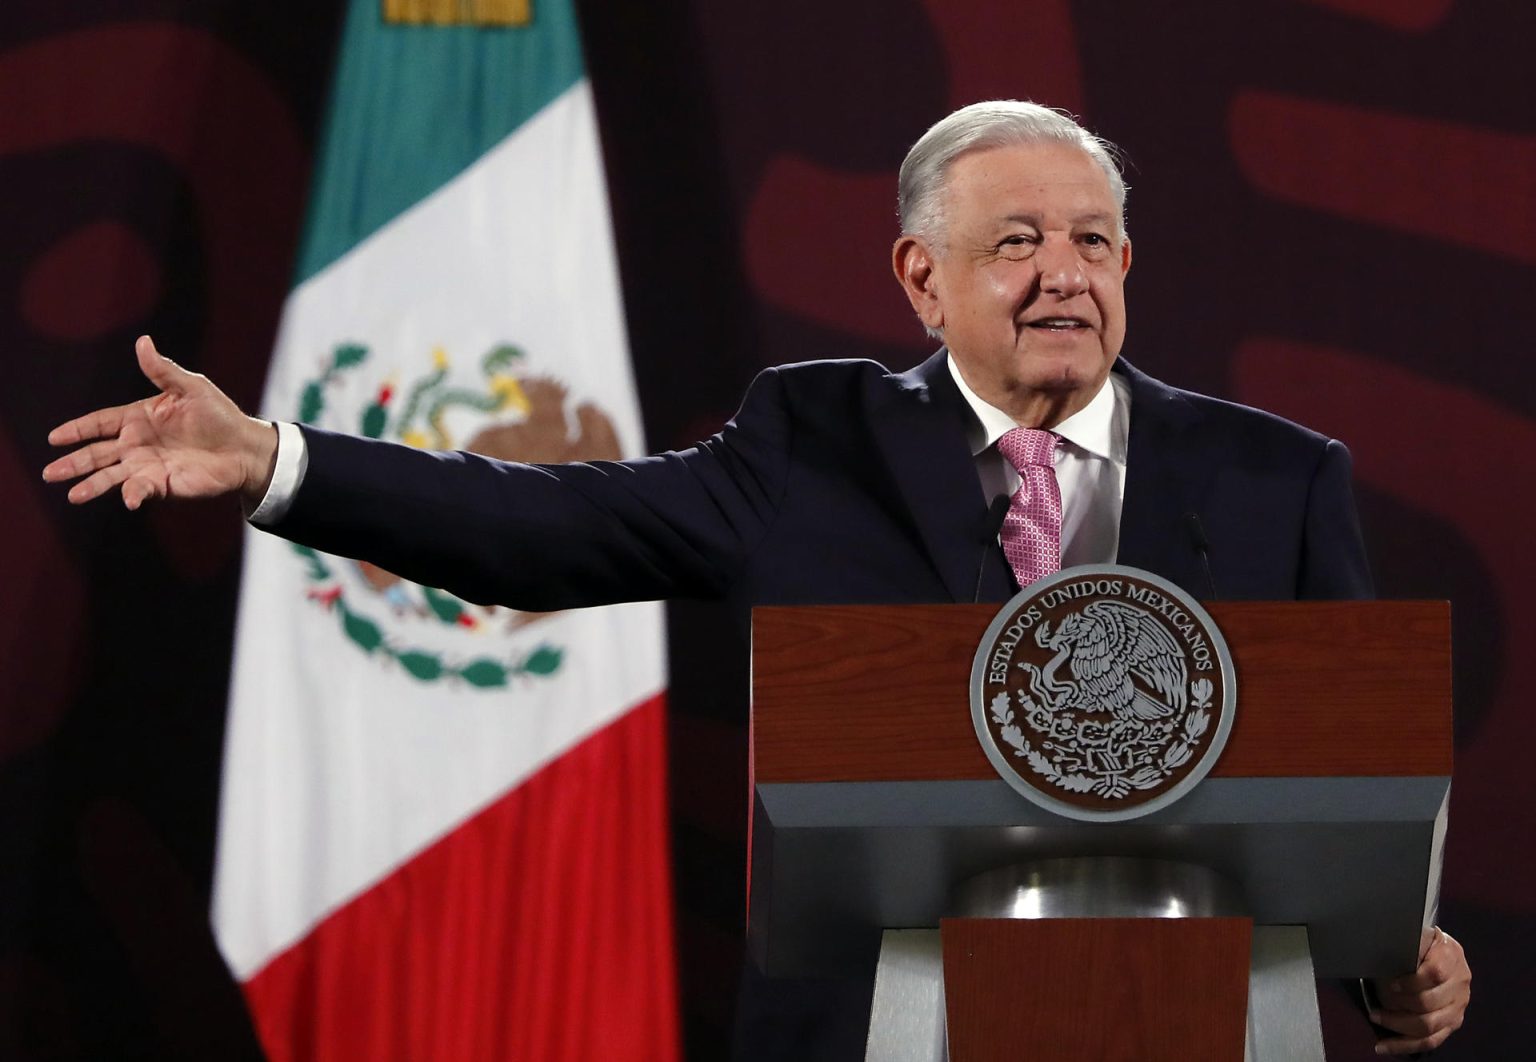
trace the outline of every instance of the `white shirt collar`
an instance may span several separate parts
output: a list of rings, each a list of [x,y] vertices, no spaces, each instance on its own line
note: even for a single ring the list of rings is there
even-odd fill
[[[1128,407],[1128,392],[1119,377],[1112,373],[1086,406],[1050,430],[1081,450],[1123,466],[1126,462],[1128,417],[1117,415],[1121,409]],[[1003,434],[1017,426],[1010,416],[980,398],[967,384],[957,368],[953,355],[948,354],[947,364],[952,377],[974,415],[974,419],[968,426],[968,439],[973,455],[979,454],[995,443]]]

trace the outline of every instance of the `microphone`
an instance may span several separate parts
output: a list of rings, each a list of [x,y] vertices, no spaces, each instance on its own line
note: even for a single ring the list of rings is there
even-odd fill
[[[1208,599],[1216,599],[1217,595],[1209,557],[1210,545],[1198,513],[1190,511],[1183,514],[1183,520],[1193,548],[1199,553],[1209,592]]]
[[[998,494],[994,498],[988,510],[983,527],[982,550],[972,603],[978,603],[987,560],[991,546],[996,543],[1010,506],[1010,497],[1006,494]]]

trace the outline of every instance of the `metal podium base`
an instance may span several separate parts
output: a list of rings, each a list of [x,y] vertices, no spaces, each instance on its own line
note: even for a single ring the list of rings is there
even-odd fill
[[[959,889],[956,914],[972,917],[1206,917],[1241,914],[1239,897],[1221,878],[1199,867],[1157,861],[1107,858],[1050,860],[985,874]],[[947,1062],[941,938],[938,929],[886,930],[883,934],[872,1005],[865,1062]],[[1254,926],[1252,939],[1245,1062],[1324,1062],[1314,971],[1305,926]]]
[[[883,935],[876,975],[865,1062],[948,1062],[940,932],[936,929],[886,930]]]
[[[1323,1062],[1324,1054],[1314,972],[1306,926],[1254,926],[1245,1062]]]

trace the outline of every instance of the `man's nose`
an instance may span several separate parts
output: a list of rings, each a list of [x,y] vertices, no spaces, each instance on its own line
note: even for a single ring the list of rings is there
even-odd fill
[[[1081,258],[1074,243],[1068,238],[1046,238],[1037,253],[1041,289],[1064,298],[1069,298],[1082,293],[1088,289],[1087,275]]]

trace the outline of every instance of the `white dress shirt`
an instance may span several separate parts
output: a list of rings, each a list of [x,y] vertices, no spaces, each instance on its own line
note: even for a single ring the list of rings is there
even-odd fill
[[[1062,566],[1112,563],[1116,561],[1124,490],[1131,400],[1127,381],[1113,372],[1087,406],[1051,429],[1063,440],[1055,452],[1054,468],[1062,500]],[[966,429],[985,496],[1012,495],[1020,483],[1019,475],[994,445],[1001,436],[1018,425],[1007,414],[979,398],[964,381],[951,355],[948,360],[949,371],[973,414]]]
[[[275,463],[271,481],[259,505],[247,517],[252,524],[258,526],[269,526],[279,521],[290,508],[307,468],[307,448],[302,433],[296,424],[285,422],[276,422],[278,437]]]

